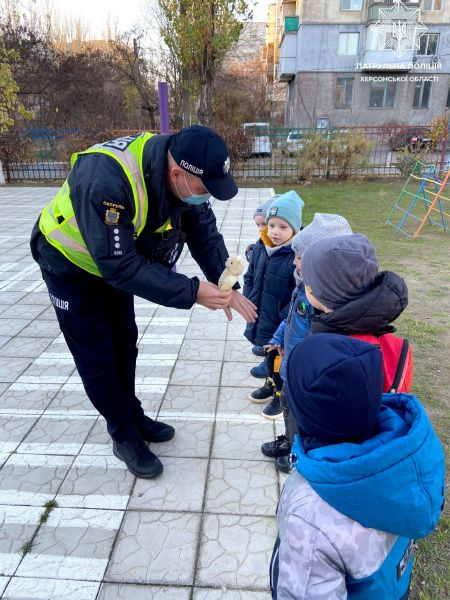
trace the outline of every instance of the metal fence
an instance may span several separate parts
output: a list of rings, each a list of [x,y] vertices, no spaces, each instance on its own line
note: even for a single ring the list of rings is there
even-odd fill
[[[429,128],[425,126],[368,126],[327,129],[315,129],[260,128],[244,134],[242,130],[232,132],[227,140],[232,156],[233,175],[241,182],[261,179],[294,181],[316,178],[343,178],[351,176],[373,177],[380,176],[398,176],[407,174],[409,162],[411,166],[426,153],[428,163],[434,163],[442,169],[448,167],[450,158],[446,140],[435,146],[432,142]],[[27,130],[13,130],[0,137],[0,157],[7,182],[32,181],[62,181],[70,170],[70,157],[73,152],[85,149],[97,142],[132,133],[132,131],[118,130],[102,132],[69,129],[65,130],[31,129]]]

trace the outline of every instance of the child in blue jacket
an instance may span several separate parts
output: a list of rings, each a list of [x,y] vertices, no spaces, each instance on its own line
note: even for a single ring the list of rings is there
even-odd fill
[[[255,346],[262,346],[268,343],[281,321],[287,316],[291,294],[295,286],[293,263],[294,254],[291,248],[291,243],[294,236],[301,228],[302,218],[302,209],[305,204],[294,190],[281,195],[272,202],[266,214],[266,227],[261,233],[261,241],[255,245],[250,263],[244,278],[244,295],[252,301],[258,308],[258,317],[255,323],[248,324],[244,333],[245,337]],[[267,373],[266,360],[263,363],[251,369],[250,373],[256,377],[266,377]]]
[[[413,564],[414,540],[430,534],[436,526],[444,503],[444,454],[423,407],[417,398],[410,394],[383,393],[382,353],[376,345],[338,334],[323,333],[309,336],[294,348],[287,363],[286,397],[299,431],[295,438],[291,459],[294,467],[284,487],[277,511],[278,533],[270,568],[272,599],[281,600],[408,600]]]

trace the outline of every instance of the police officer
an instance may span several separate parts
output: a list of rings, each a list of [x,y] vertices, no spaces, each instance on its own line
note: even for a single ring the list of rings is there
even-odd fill
[[[161,473],[164,467],[144,442],[165,442],[174,436],[175,428],[146,416],[135,393],[135,371],[137,355],[137,330],[134,311],[134,295],[164,306],[189,310],[195,302],[210,309],[224,309],[229,320],[232,307],[248,321],[255,321],[256,307],[237,291],[221,292],[216,286],[228,254],[208,200],[212,195],[219,200],[230,200],[238,191],[231,174],[229,154],[223,139],[209,128],[193,125],[174,135],[153,135],[147,132],[124,137],[96,145],[73,156],[69,176],[56,195],[43,210],[32,232],[31,245],[33,257],[39,264],[64,337],[71,352],[88,397],[107,422],[108,431],[113,440],[113,451],[136,477],[151,478]],[[185,243],[209,282],[176,273],[173,269]]]

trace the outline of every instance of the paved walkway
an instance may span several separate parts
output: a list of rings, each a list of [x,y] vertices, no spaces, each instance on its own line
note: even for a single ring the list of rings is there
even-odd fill
[[[173,600],[268,600],[268,570],[275,533],[274,515],[281,482],[272,462],[260,455],[260,444],[274,436],[274,424],[261,418],[261,406],[249,404],[245,396],[259,384],[247,371],[257,362],[242,334],[245,322],[238,316],[228,324],[222,311],[212,312],[200,307],[187,311],[163,308],[136,297],[136,311],[140,334],[137,379],[138,393],[148,414],[173,424],[178,431],[173,441],[152,447],[164,464],[164,474],[154,481],[136,480],[113,455],[103,419],[98,416],[87,399],[62,336],[39,271],[29,254],[28,235],[43,205],[55,194],[55,188],[1,187],[0,192],[1,231],[0,244],[0,596],[10,600],[138,600],[150,598]],[[213,204],[216,216],[230,253],[241,253],[258,236],[251,217],[256,206],[272,195],[270,189],[243,189],[233,201]],[[190,256],[184,254],[178,270],[192,276],[200,272]],[[41,522],[46,502],[57,501],[45,522]]]

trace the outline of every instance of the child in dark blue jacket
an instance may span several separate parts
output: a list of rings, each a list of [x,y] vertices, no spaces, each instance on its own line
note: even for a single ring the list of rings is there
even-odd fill
[[[266,227],[261,233],[261,241],[255,245],[250,263],[244,278],[244,295],[252,301],[258,308],[258,318],[255,323],[248,324],[244,333],[245,337],[255,346],[262,346],[268,343],[281,321],[287,316],[291,294],[295,286],[293,262],[294,254],[291,248],[292,237],[301,229],[303,201],[294,190],[281,195],[273,201],[266,215]],[[263,378],[267,376],[266,360],[260,365],[250,370],[252,375]]]

